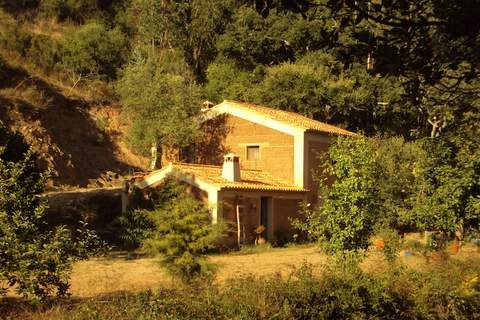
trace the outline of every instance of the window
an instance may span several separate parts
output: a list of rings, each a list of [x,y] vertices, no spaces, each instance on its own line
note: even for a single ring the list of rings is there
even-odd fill
[[[253,161],[261,159],[260,158],[260,147],[258,146],[247,146],[247,152],[246,156],[247,160]]]

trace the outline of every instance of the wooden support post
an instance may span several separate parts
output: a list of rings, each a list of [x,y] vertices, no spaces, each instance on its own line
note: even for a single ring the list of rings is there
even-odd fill
[[[240,205],[238,204],[236,205],[236,209],[237,227],[237,242],[239,248],[241,244],[241,230],[240,213]]]
[[[123,185],[121,193],[121,213],[124,214],[126,213],[128,207],[129,199],[129,189],[130,187],[128,179],[123,182]]]

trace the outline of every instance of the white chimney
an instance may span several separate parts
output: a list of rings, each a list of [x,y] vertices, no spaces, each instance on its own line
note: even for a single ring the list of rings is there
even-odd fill
[[[224,161],[222,171],[222,177],[227,180],[234,182],[239,181],[241,180],[240,175],[239,157],[232,153],[228,154],[224,156]]]

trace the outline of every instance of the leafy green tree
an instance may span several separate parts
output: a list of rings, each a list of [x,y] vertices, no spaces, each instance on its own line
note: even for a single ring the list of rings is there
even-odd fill
[[[295,225],[301,230],[306,232],[312,240],[318,240],[325,243],[325,248],[331,252],[337,252],[364,249],[368,247],[370,238],[373,232],[376,220],[379,216],[380,205],[376,196],[377,184],[376,178],[377,174],[377,168],[373,157],[374,149],[366,138],[360,137],[356,138],[338,138],[335,144],[331,146],[328,153],[330,161],[326,162],[325,166],[321,168],[324,184],[330,175],[335,175],[335,180],[330,188],[323,184],[322,191],[322,204],[314,208],[304,207],[306,220],[302,222],[296,220]]]
[[[40,9],[43,14],[47,16],[52,16],[57,18],[61,21],[64,21],[68,19],[78,22],[83,23],[88,19],[94,17],[98,12],[99,8],[97,0],[40,0]]]
[[[39,195],[43,190],[46,174],[40,172],[36,166],[36,158],[20,136],[8,132],[2,124],[0,130],[0,278],[3,286],[0,291],[12,287],[19,293],[32,298],[43,298],[55,294],[60,296],[66,294],[69,287],[68,278],[72,263],[78,259],[84,259],[94,252],[100,243],[98,239],[92,232],[85,228],[72,231],[63,226],[53,226],[47,222],[45,211],[46,205]]]
[[[226,27],[225,33],[218,38],[217,45],[218,50],[221,56],[233,60],[242,68],[249,70],[253,70],[258,64],[267,65],[272,65],[287,61],[292,61],[294,58],[294,51],[290,44],[289,39],[285,39],[285,35],[291,26],[291,20],[296,19],[293,17],[289,17],[273,15],[266,19],[264,19],[256,12],[248,7],[241,7],[235,13],[233,17],[233,22]]]
[[[480,212],[479,208],[480,190],[480,167],[478,159],[478,148],[474,148],[474,144],[465,144],[466,139],[459,139],[465,143],[460,146],[443,138],[426,138],[422,140],[407,142],[402,138],[395,137],[386,139],[370,138],[338,139],[329,151],[329,159],[320,171],[320,178],[331,175],[336,178],[331,187],[324,186],[324,203],[318,208],[304,207],[305,220],[296,222],[297,226],[308,234],[312,240],[328,240],[328,248],[352,249],[365,247],[367,235],[373,231],[370,226],[383,231],[393,229],[397,232],[416,231],[441,231],[451,235],[460,224],[469,229],[478,230],[480,226]],[[344,240],[355,238],[350,244]]]
[[[220,103],[225,99],[231,99],[245,101],[256,101],[256,86],[259,86],[264,77],[265,70],[261,65],[252,71],[245,70],[238,68],[233,60],[220,58],[209,65],[206,73],[207,82],[205,85],[205,93],[209,100]]]
[[[144,52],[138,52],[134,60],[126,66],[116,86],[117,92],[120,97],[125,115],[131,124],[128,133],[128,141],[139,153],[148,153],[153,142],[159,145],[178,146],[187,146],[196,134],[198,126],[193,117],[199,112],[201,103],[200,88],[195,82],[192,74],[180,54],[174,50],[163,50],[159,52],[148,50]]]
[[[212,224],[210,212],[204,205],[183,190],[181,190],[177,195],[165,203],[161,204],[157,209],[149,213],[149,215],[155,226],[148,239],[143,242],[142,247],[145,251],[156,254],[162,254],[164,258],[162,262],[169,272],[187,282],[191,280],[196,276],[204,274],[210,271],[206,267],[204,254],[210,249],[214,248],[217,242],[222,235],[223,229],[221,224]]]
[[[191,67],[194,75],[200,80],[204,79],[207,66],[216,57],[216,49],[215,45],[217,37],[222,33],[225,25],[229,20],[230,12],[234,6],[231,0],[201,0],[179,1],[147,0],[133,0],[130,11],[137,22],[137,32],[139,43],[148,44],[157,49],[176,48],[182,51],[186,61]]]
[[[370,143],[374,146],[375,150],[372,156],[375,160],[377,167],[377,177],[378,189],[376,194],[382,207],[382,213],[378,218],[379,224],[386,228],[393,228],[399,231],[410,231],[419,229],[418,218],[414,212],[415,203],[417,195],[421,192],[421,188],[418,183],[419,179],[423,173],[421,168],[423,163],[427,160],[428,156],[426,152],[418,142],[409,142],[399,136],[386,139],[378,138],[370,139]]]
[[[427,139],[422,142],[423,147],[429,156],[421,165],[422,173],[417,182],[420,191],[417,195],[414,209],[415,217],[420,228],[424,230],[436,230],[453,233],[458,225],[463,225],[477,230],[480,226],[480,211],[478,206],[480,195],[480,166],[478,149],[467,151],[465,147],[460,147],[441,139]]]
[[[300,13],[305,19],[310,19],[309,11],[323,12],[327,20],[334,21],[336,26],[332,30],[330,38],[339,40],[333,42],[337,58],[344,62],[359,62],[376,61],[368,66],[370,72],[386,75],[401,76],[406,97],[418,115],[416,136],[436,136],[447,127],[454,128],[460,113],[462,118],[469,113],[464,107],[464,100],[479,90],[479,86],[476,79],[480,71],[478,54],[480,43],[477,36],[480,29],[478,17],[480,7],[476,1],[446,2],[441,0],[413,2],[407,0],[395,1],[384,0],[378,1],[348,1],[342,0],[320,1],[282,1],[249,0],[244,2],[254,4],[258,12],[267,17],[277,10]]]
[[[397,78],[391,77],[378,77],[370,75],[363,67],[357,64],[352,64],[348,69],[332,55],[321,51],[317,51],[306,55],[294,63],[286,63],[268,68],[266,75],[256,91],[258,101],[264,104],[285,110],[293,111],[318,120],[332,123],[341,124],[353,131],[362,131],[367,134],[374,134],[380,132],[385,134],[400,133],[408,134],[414,115],[410,114],[405,107],[406,103],[402,97],[403,91]]]
[[[83,25],[74,32],[66,37],[63,42],[63,49],[62,64],[64,68],[69,75],[74,85],[85,78],[98,77],[104,77],[108,79],[114,79],[118,70],[126,59],[126,43],[124,35],[117,29],[108,30],[104,25],[96,22]]]

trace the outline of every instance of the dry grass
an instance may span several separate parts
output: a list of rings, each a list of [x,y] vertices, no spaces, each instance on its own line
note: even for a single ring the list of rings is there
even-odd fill
[[[140,258],[128,260],[122,255],[114,255],[104,258],[96,258],[74,264],[71,280],[71,293],[74,298],[88,298],[125,292],[135,292],[162,287],[176,287],[176,282],[160,267],[158,258]],[[328,256],[322,253],[314,246],[300,246],[302,247],[272,248],[251,253],[235,253],[214,255],[210,256],[210,261],[218,266],[216,282],[222,283],[229,279],[244,275],[266,276],[277,273],[283,276],[290,274],[293,270],[304,264],[310,264],[316,272],[320,273],[328,263]],[[403,265],[421,271],[430,271],[442,265],[444,261],[432,259],[428,264],[425,258],[419,255],[407,256],[400,254],[400,260]],[[388,268],[388,264],[379,252],[370,252],[366,260],[361,265],[365,271],[374,273],[382,272]],[[480,252],[472,245],[463,246],[459,254],[449,256],[452,261],[480,261]],[[8,296],[15,296],[12,291]]]
[[[172,278],[165,273],[158,263],[158,259],[152,258],[141,258],[133,260],[126,260],[122,257],[94,259],[77,263],[74,267],[71,282],[71,292],[74,297],[89,297],[126,291],[136,291],[174,285]],[[217,282],[223,282],[227,279],[249,274],[260,276],[278,273],[284,276],[305,263],[312,265],[315,271],[321,271],[328,262],[328,257],[318,251],[317,247],[310,246],[306,247],[274,248],[261,252],[246,254],[241,253],[214,255],[210,258],[212,262],[218,265]],[[434,259],[427,265],[425,257],[416,255],[407,257],[400,255],[400,261],[406,266],[421,271],[431,270],[443,262]],[[362,264],[363,269],[370,272],[381,272],[388,267],[381,254],[372,252]],[[474,259],[480,259],[480,254],[474,246],[465,246],[458,254],[450,256],[452,260],[458,260],[462,261]]]
[[[116,257],[98,258],[76,263],[73,269],[71,281],[71,292],[74,297],[89,297],[127,291],[132,292],[156,288],[160,286],[170,287],[175,285],[171,277],[166,274],[159,264],[159,258],[141,258],[133,260],[127,260],[122,256]],[[217,281],[222,282],[227,279],[242,275],[252,274],[257,276],[279,273],[283,275],[289,274],[294,268],[306,263],[320,267],[326,263],[326,256],[319,253],[315,247],[294,248],[278,248],[267,251],[250,254],[232,254],[212,255],[210,261],[218,265]]]
[[[101,294],[107,294],[119,292],[135,292],[164,285],[168,285],[169,279],[163,270],[159,267],[156,259],[149,258],[145,258],[133,260],[118,257],[116,258],[97,258],[75,264],[72,275],[71,282],[71,291],[74,296],[81,297],[92,297]]]
[[[39,35],[46,35],[56,39],[60,39],[75,27],[71,25],[66,23],[60,23],[54,18],[41,17],[43,18],[38,18],[32,21],[28,20],[24,22],[24,30],[31,33]]]

